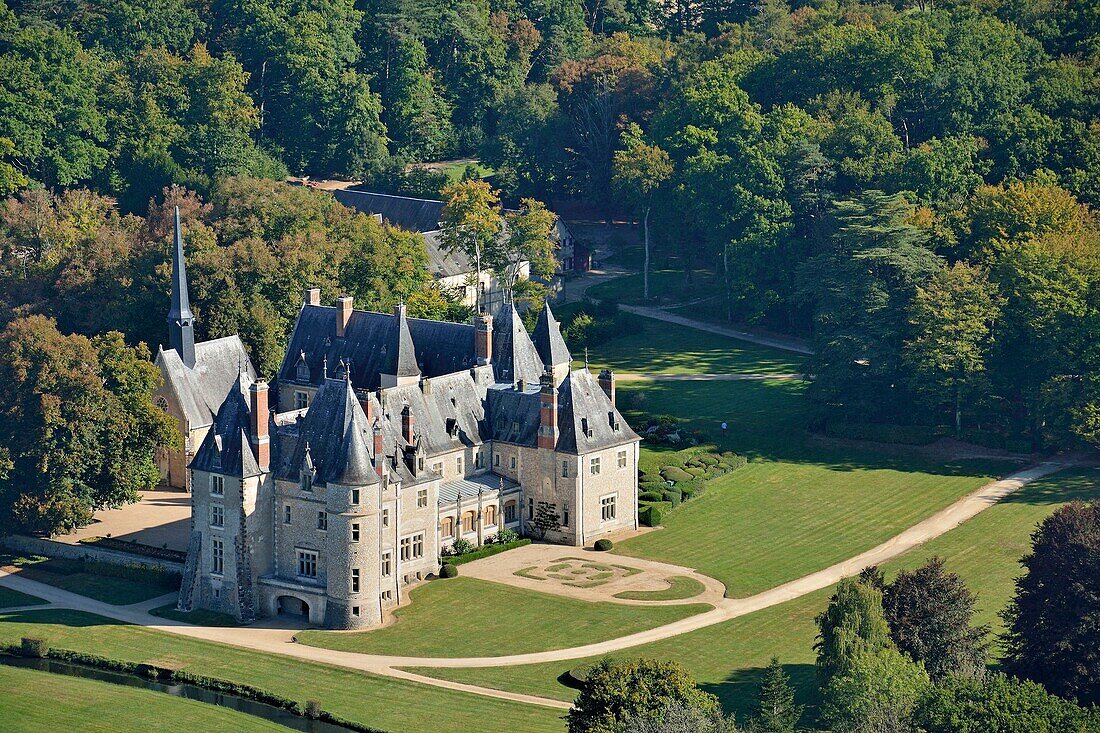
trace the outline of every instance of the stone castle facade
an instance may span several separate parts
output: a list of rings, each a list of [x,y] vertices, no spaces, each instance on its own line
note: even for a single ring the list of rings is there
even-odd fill
[[[271,384],[257,380],[243,360],[191,459],[192,531],[179,608],[202,608],[230,614],[242,621],[289,612],[330,628],[356,630],[380,623],[387,609],[402,603],[409,588],[438,572],[444,549],[461,537],[477,546],[506,528],[578,547],[617,531],[637,528],[637,466],[639,439],[615,408],[615,376],[607,370],[594,377],[586,367],[576,370],[549,306],[542,311],[534,334],[529,336],[511,303],[466,325],[408,318],[402,305],[389,315],[353,309],[352,298],[339,298],[334,306],[321,305],[318,289],[307,291],[281,367]],[[193,319],[179,318],[175,283],[169,342],[186,350]],[[166,371],[167,395],[189,388],[178,371]],[[558,529],[535,528],[537,517],[557,516]],[[176,273],[184,269],[177,237]],[[185,294],[186,277],[174,278]]]

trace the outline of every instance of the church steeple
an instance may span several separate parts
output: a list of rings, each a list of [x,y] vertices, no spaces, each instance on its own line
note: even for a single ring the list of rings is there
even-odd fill
[[[193,315],[190,309],[179,210],[178,206],[175,206],[175,223],[171,304],[167,319],[169,327],[169,344],[175,350],[186,367],[193,368],[196,362],[194,338]]]

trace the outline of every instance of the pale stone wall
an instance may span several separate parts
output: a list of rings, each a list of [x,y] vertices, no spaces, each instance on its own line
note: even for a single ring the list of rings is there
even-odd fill
[[[380,588],[381,508],[379,484],[361,487],[329,485],[327,493],[328,526],[327,537],[327,600],[325,618],[325,627],[339,629],[359,629],[382,623],[382,611]],[[352,503],[353,491],[357,491],[359,503]]]
[[[275,561],[273,570],[277,576],[308,586],[315,586],[322,589],[327,588],[328,531],[318,529],[318,514],[323,512],[327,513],[326,487],[313,487],[313,491],[303,491],[300,484],[277,480],[275,486],[274,532],[275,540]],[[317,574],[315,578],[301,577],[298,573],[298,550],[317,552]],[[290,511],[290,523],[286,522],[288,507]]]
[[[578,490],[578,504],[584,508],[581,523],[584,544],[589,544],[599,538],[621,529],[637,529],[637,473],[638,443],[632,443],[580,456],[580,475]],[[601,515],[601,498],[615,496],[615,519],[605,522]],[[591,458],[600,458],[600,473],[596,475],[591,474]],[[620,453],[624,457],[625,466],[619,466]]]

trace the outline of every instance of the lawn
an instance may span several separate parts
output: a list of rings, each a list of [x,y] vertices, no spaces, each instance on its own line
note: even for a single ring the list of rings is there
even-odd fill
[[[297,701],[317,700],[322,708],[338,716],[395,733],[433,733],[439,730],[440,715],[446,715],[446,729],[457,733],[485,731],[486,721],[507,720],[509,730],[527,733],[560,733],[564,728],[559,711],[537,706],[523,705],[274,655],[261,653],[127,625],[90,614],[61,610],[43,610],[5,614],[0,611],[0,643],[17,643],[22,636],[44,637],[52,647],[70,649],[129,661],[153,663],[254,686]]]
[[[230,730],[242,733],[288,731],[286,727],[253,716],[201,702],[172,697],[163,693],[19,668],[0,666],[0,707],[3,711],[3,730],[7,733],[35,733],[66,730],[107,733],[141,733],[164,729],[168,720],[173,730]]]
[[[43,599],[0,586],[0,609],[23,606],[38,605],[42,605],[46,603]]]
[[[712,608],[705,604],[644,607],[610,603],[593,603],[471,578],[432,581],[413,591],[411,604],[394,612],[398,623],[370,631],[347,633],[312,630],[299,633],[295,639],[301,643],[345,651],[379,654],[431,656],[498,656],[564,648],[592,643],[660,626]]]
[[[705,493],[664,516],[664,529],[616,544],[615,553],[690,566],[725,583],[730,597],[747,596],[810,573],[874,547],[1015,466],[1002,460],[957,461],[946,464],[866,450],[833,450],[810,439],[804,427],[808,419],[803,382],[762,381],[758,382],[671,382],[622,385],[620,398],[628,420],[637,419],[642,409],[651,414],[667,413],[685,418],[687,428],[700,430],[722,450],[734,450],[753,459],[747,466],[708,483]],[[654,460],[656,452],[643,448],[643,465]],[[719,429],[722,421],[728,421],[727,431]]]
[[[663,641],[619,652],[615,657],[651,657],[675,660],[684,665],[706,689],[720,696],[725,707],[742,718],[750,710],[761,670],[773,655],[779,656],[796,686],[800,701],[812,704],[816,701],[812,646],[816,632],[813,617],[823,609],[832,590],[827,589],[743,617]],[[1030,535],[1037,523],[1068,501],[1100,498],[1100,469],[1083,469],[1062,472],[1032,484],[955,529],[883,566],[889,580],[901,569],[916,567],[935,555],[946,558],[948,570],[958,573],[978,595],[979,609],[975,622],[992,624],[996,634],[1000,629],[998,614],[1012,596],[1014,579],[1021,572],[1017,560],[1028,551]],[[485,686],[533,693],[570,701],[576,692],[557,681],[559,676],[567,670],[596,660],[592,658],[567,662],[500,668],[416,670],[424,674]]]
[[[176,602],[172,602],[150,610],[149,613],[158,617],[165,618],[199,626],[236,627],[242,626],[235,618],[227,614],[201,609],[196,609],[188,612],[178,611]]]
[[[688,576],[673,576],[666,579],[669,585],[667,589],[651,591],[626,591],[615,594],[616,598],[631,600],[654,601],[679,600],[691,598],[699,595],[705,591],[705,586],[697,580]]]
[[[587,295],[596,300],[609,300],[620,303],[652,305],[656,303],[666,304],[693,301],[720,296],[724,293],[723,284],[711,271],[697,270],[693,272],[692,281],[689,283],[683,269],[656,269],[651,271],[649,276],[650,292],[650,301],[645,301],[643,297],[644,287],[643,276],[640,272],[620,277],[594,285],[587,291]]]
[[[178,575],[151,573],[142,578],[139,571],[122,570],[105,564],[38,557],[25,557],[2,554],[0,558],[0,567],[30,579],[114,605],[128,605],[145,601],[178,590]],[[118,577],[122,573],[130,574],[132,577]]]

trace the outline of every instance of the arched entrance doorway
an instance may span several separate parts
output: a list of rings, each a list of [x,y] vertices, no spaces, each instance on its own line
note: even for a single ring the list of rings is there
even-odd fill
[[[277,615],[299,616],[308,619],[309,615],[309,606],[304,600],[291,596],[279,596],[277,599]]]

